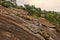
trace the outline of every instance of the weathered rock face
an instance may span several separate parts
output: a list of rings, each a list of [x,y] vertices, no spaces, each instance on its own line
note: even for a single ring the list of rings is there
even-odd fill
[[[16,25],[9,23],[5,21],[0,20],[1,21],[0,24],[1,22],[0,26],[1,24],[0,31],[0,40],[39,40],[40,38],[37,37],[29,33],[23,29],[19,27]],[[41,39],[41,40],[42,40],[43,39]]]
[[[20,9],[8,8],[7,8],[0,6],[0,40],[60,40],[60,28],[58,28],[54,27],[54,28],[43,25],[45,24],[42,25],[39,21],[38,19],[31,17],[26,14],[29,14],[25,11]]]

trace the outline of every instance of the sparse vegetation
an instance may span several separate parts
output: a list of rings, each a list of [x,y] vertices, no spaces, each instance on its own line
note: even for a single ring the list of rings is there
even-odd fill
[[[49,11],[51,12],[46,12],[44,18],[48,20],[54,24],[56,25],[60,25],[60,20],[59,15],[55,12]]]
[[[58,16],[57,12],[49,11],[45,11],[47,10],[42,11],[41,8],[36,8],[36,7],[32,5],[33,6],[28,5],[20,6],[15,5],[12,3],[8,1],[2,0],[0,0],[0,5],[1,5],[7,8],[14,7],[12,8],[22,9],[28,12],[28,15],[35,17],[42,17],[41,14],[43,13],[44,14],[43,18],[47,19],[48,20],[56,25],[60,26],[60,13]]]
[[[27,11],[29,14],[30,15],[36,17],[34,16],[38,17],[42,17],[41,14],[44,14],[43,18],[47,19],[48,20],[54,24],[54,25],[59,26],[60,26],[60,13],[58,16],[57,12],[51,11],[45,11],[47,10],[42,11],[41,8],[36,8],[35,6],[25,5],[20,7],[22,8],[22,9]]]

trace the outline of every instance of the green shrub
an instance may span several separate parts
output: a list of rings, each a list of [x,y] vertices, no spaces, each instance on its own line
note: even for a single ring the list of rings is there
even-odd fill
[[[17,6],[12,3],[8,1],[2,0],[0,0],[0,5],[1,5],[8,8],[10,7],[14,7]]]

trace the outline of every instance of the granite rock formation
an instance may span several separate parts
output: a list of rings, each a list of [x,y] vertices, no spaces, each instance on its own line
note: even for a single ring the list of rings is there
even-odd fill
[[[6,7],[0,6],[0,40],[60,40],[60,28],[55,27],[55,26],[47,21],[44,21],[44,19],[35,18],[28,15],[28,12],[25,11],[21,9],[15,9],[15,8],[5,8]],[[45,24],[44,23],[45,22]],[[43,20],[43,21],[42,21]],[[43,21],[44,21],[44,22]]]

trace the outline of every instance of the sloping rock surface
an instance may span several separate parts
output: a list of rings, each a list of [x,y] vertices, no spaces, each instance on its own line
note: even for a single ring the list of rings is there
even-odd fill
[[[60,40],[60,28],[54,27],[50,27],[41,23],[40,22],[41,18],[40,20],[37,18],[32,17],[27,14],[29,13],[21,9],[10,8],[6,8],[2,6],[0,6],[0,40]]]

